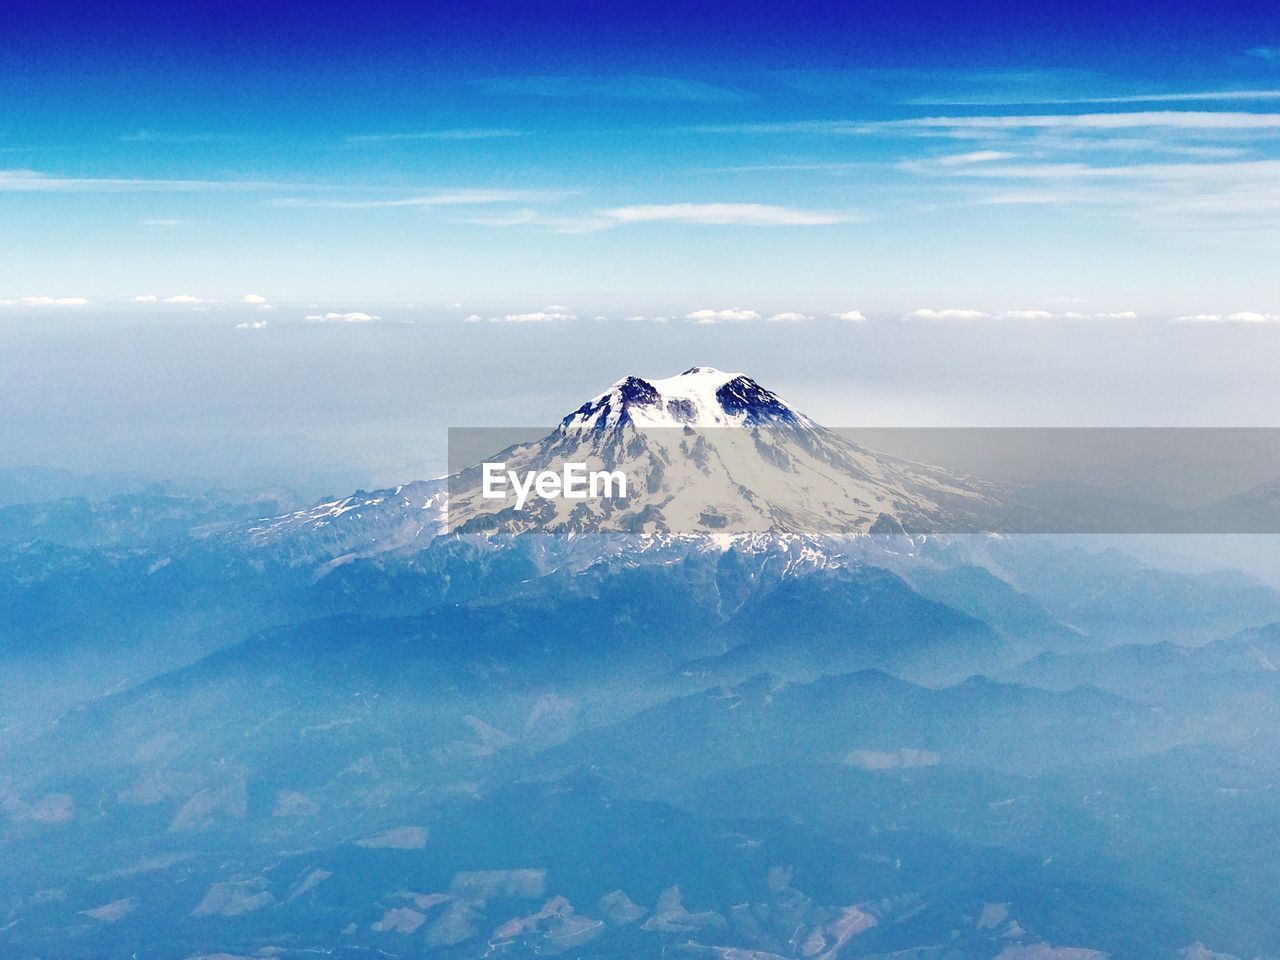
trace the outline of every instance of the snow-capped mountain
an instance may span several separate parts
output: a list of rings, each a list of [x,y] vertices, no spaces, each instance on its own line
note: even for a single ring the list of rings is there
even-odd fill
[[[535,442],[510,447],[490,458],[515,480],[537,474],[561,472],[566,464],[583,464],[586,470],[618,473],[626,478],[626,496],[576,498],[531,496],[520,503],[508,483],[496,498],[479,463],[443,479],[353,496],[255,524],[250,533],[254,542],[301,558],[334,560],[389,551],[419,549],[441,535],[502,536],[538,531],[563,534],[622,533],[649,538],[736,538],[780,535],[825,538],[916,529],[975,528],[1000,512],[1000,492],[991,485],[944,470],[874,453],[819,425],[746,375],[699,366],[662,380],[627,376],[565,417],[555,429]]]

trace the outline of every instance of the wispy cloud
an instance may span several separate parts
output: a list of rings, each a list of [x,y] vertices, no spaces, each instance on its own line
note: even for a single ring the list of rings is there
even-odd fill
[[[969,321],[990,320],[1013,321],[1125,321],[1138,319],[1134,311],[1099,312],[1084,312],[1074,311],[1060,312],[1037,308],[1027,309],[1008,309],[994,312],[968,308],[922,308],[911,312],[905,319],[943,322],[950,321]]]
[[[575,315],[551,311],[535,311],[531,312],[508,314],[490,318],[491,322],[522,323],[540,323],[576,319]]]
[[[1257,130],[1280,129],[1280,113],[1231,111],[1151,110],[1145,111],[1044,114],[974,115],[944,115],[886,120],[863,121],[844,119],[808,120],[756,123],[699,125],[687,129],[694,132],[721,134],[861,136],[889,131],[941,132],[958,131],[991,131],[1027,129],[1114,130],[1154,128],[1193,130]]]
[[[671,223],[708,226],[784,227],[833,225],[860,221],[865,218],[856,212],[812,210],[758,203],[674,203],[670,204],[644,204],[602,209],[580,213],[549,213],[529,208],[461,217],[453,221],[475,225],[498,227],[540,227],[557,233],[589,233],[632,224]]]
[[[1280,46],[1258,46],[1247,50],[1246,53],[1250,56],[1263,60],[1269,63],[1280,64]]]
[[[1021,310],[1011,310],[1003,312],[1001,316],[1007,319],[1030,320],[1050,320],[1055,318],[1055,314],[1051,311],[1036,309],[1023,309]]]
[[[177,294],[164,299],[163,302],[170,304],[201,304],[213,302],[213,301],[189,294]]]
[[[547,98],[570,98],[673,102],[734,102],[744,99],[744,94],[731,88],[686,78],[629,74],[603,76],[537,76],[489,78],[476,81],[475,85],[481,90],[491,94],[529,96]]]
[[[1224,323],[1257,324],[1280,322],[1280,314],[1264,313],[1249,311],[1243,311],[1225,314],[1218,313],[1208,314],[1199,314],[1179,316],[1174,319],[1178,322],[1201,323]]]
[[[974,164],[991,163],[1015,158],[1017,155],[1011,152],[987,149],[948,155],[937,158],[933,162],[945,167],[966,166]]]
[[[235,324],[235,329],[252,330],[259,330],[268,327],[268,320],[264,318],[260,319],[248,320]]]
[[[339,189],[330,183],[325,185],[261,180],[156,179],[146,178],[70,177],[24,169],[2,169],[0,173],[0,192],[69,192],[103,193],[255,191],[329,191]],[[312,196],[279,197],[270,201],[275,206],[344,209],[361,209],[451,206],[543,201],[554,202],[571,195],[570,191],[458,188],[398,197],[362,198],[358,196],[340,199]],[[157,218],[141,222],[148,226],[175,226],[183,221]]]
[[[349,199],[283,198],[274,202],[275,206],[338,209],[369,209],[423,207],[442,207],[495,204],[559,199],[565,197],[565,192],[474,188],[463,188],[397,198],[361,199]]]
[[[345,323],[349,324],[368,323],[379,321],[382,317],[362,311],[351,311],[349,312],[330,312],[306,315],[303,319],[307,322],[316,323]]]
[[[964,99],[977,99],[990,93],[998,97],[1013,89],[1023,95],[1050,96],[1067,91],[1098,88],[1107,78],[1086,69],[993,70],[970,69],[950,70],[930,64],[909,68],[889,68],[879,67],[827,70],[808,69],[775,71],[773,77],[795,91],[815,96],[853,98],[870,101],[899,103],[941,88],[949,96],[962,89]]]
[[[153,179],[141,178],[70,177],[24,169],[0,169],[0,192],[195,192],[199,191],[295,189],[299,186],[266,181],[250,180]]]
[[[547,323],[551,322],[576,320],[577,316],[564,306],[556,304],[535,311],[511,313],[487,317],[489,323]],[[478,323],[487,319],[477,314],[473,314],[463,319],[469,323]]]
[[[973,99],[936,97],[915,99],[909,103],[919,106],[950,106],[1089,105],[1198,102],[1253,102],[1280,100],[1280,89],[1264,88],[1260,89],[1235,89],[1153,92],[1091,96],[1051,97],[1041,96],[1026,96],[986,97]]]
[[[274,311],[276,308],[269,302],[267,298],[261,295],[252,293],[249,293],[242,296],[240,303],[253,307],[259,311]]]
[[[345,137],[345,143],[353,145],[375,144],[405,142],[458,142],[513,138],[517,138],[529,135],[528,131],[510,128],[450,128],[444,129],[359,135]]]
[[[905,161],[900,168],[922,175],[967,180],[986,187],[974,196],[974,202],[991,205],[1024,205],[1088,206],[1108,210],[1150,225],[1176,228],[1209,222],[1221,224],[1231,221],[1243,226],[1271,231],[1280,223],[1280,159],[1166,163],[1093,164],[1078,162],[1056,162],[1051,159],[1043,162],[997,163],[949,167],[930,160]]]
[[[858,310],[852,309],[846,311],[829,314],[832,318],[850,322],[864,322],[867,318]]]
[[[697,324],[708,325],[729,322],[738,322],[756,320],[760,319],[760,314],[754,310],[738,308],[715,309],[703,308],[686,314],[685,319]]]
[[[940,116],[883,121],[872,124],[870,128],[973,130],[1050,129],[1079,129],[1102,130],[1156,128],[1214,130],[1247,130],[1280,129],[1280,113],[1224,111],[1187,111],[1165,110],[1154,111],[1102,113],[999,115],[973,116]],[[869,125],[861,125],[859,132],[867,130]]]
[[[1222,163],[1136,163],[1125,165],[1092,165],[1078,162],[1062,163],[994,164],[945,171],[946,175],[971,178],[1000,179],[1072,180],[1085,179],[1123,179],[1201,182],[1212,180],[1255,180],[1276,181],[1280,176],[1280,160],[1256,160]],[[902,165],[904,169],[920,172],[929,170],[932,165],[929,161],[908,161]],[[937,164],[944,167],[953,165]]]
[[[126,143],[194,144],[232,142],[240,140],[240,136],[235,134],[204,132],[169,132],[144,129],[120,136],[120,141]]]
[[[823,120],[795,120],[789,121],[754,122],[719,124],[701,124],[686,128],[690,132],[710,134],[783,135],[803,134],[844,135],[864,134],[875,131],[883,121]]]
[[[676,203],[672,204],[650,204],[619,207],[599,211],[600,215],[609,220],[619,223],[672,222],[709,225],[777,226],[806,226],[848,223],[861,219],[859,215],[848,212],[822,211],[755,203]]]
[[[944,308],[940,309],[926,308],[920,308],[910,313],[908,318],[933,321],[967,321],[987,318],[991,315],[984,311],[966,308]]]
[[[15,299],[0,299],[0,306],[82,306],[91,303],[87,298],[76,297],[27,296]]]
[[[869,171],[877,169],[878,165],[868,161],[834,162],[798,162],[750,164],[712,167],[706,170],[711,173],[795,172],[823,172],[837,174],[845,174],[857,170]]]
[[[449,218],[450,222],[470,225],[501,228],[510,227],[521,227],[540,228],[554,233],[571,234],[589,233],[616,226],[616,222],[595,214],[550,213],[532,208],[524,207],[516,209],[500,209],[490,213],[456,215]]]

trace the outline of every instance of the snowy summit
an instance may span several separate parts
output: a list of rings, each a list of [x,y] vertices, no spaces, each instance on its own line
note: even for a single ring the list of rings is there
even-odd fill
[[[624,378],[566,418],[563,425],[601,429],[629,422],[640,428],[683,427],[740,427],[766,419],[799,419],[799,414],[777,396],[741,373],[727,373],[708,366],[695,366],[676,376],[660,379]]]

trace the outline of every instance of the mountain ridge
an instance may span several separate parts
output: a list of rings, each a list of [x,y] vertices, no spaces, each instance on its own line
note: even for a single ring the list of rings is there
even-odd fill
[[[497,452],[493,459],[519,475],[554,469],[571,462],[625,473],[629,492],[625,500],[534,499],[520,508],[484,497],[479,465],[468,466],[446,477],[343,498],[255,523],[237,533],[256,545],[320,567],[359,557],[421,549],[442,536],[473,536],[493,542],[507,535],[546,532],[575,537],[596,533],[636,536],[646,546],[685,539],[695,543],[768,543],[775,539],[826,542],[875,532],[899,533],[919,526],[978,526],[1000,515],[999,488],[954,472],[875,453],[827,429],[748,376],[696,365],[673,377],[653,380],[629,375],[575,409],[544,437]]]

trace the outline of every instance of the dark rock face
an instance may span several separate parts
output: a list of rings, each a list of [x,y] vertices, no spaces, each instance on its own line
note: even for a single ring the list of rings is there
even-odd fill
[[[609,417],[616,403],[622,414],[620,422],[626,419],[626,411],[632,406],[658,406],[662,401],[660,394],[649,382],[639,377],[630,376],[620,383],[616,391],[584,404],[563,420],[561,424],[567,424],[576,419],[587,419],[599,413],[598,425],[602,425]]]
[[[668,399],[666,406],[667,412],[674,418],[686,423],[692,423],[696,418],[696,410],[692,402],[686,399]]]
[[[795,415],[776,395],[749,378],[744,376],[740,376],[724,384],[716,393],[716,399],[728,414],[745,414],[747,422],[752,423],[772,420],[791,421],[795,420]]]
[[[661,399],[657,390],[647,381],[641,378],[629,376],[622,383],[619,388],[619,396],[624,405],[638,404],[643,405],[657,405]]]

